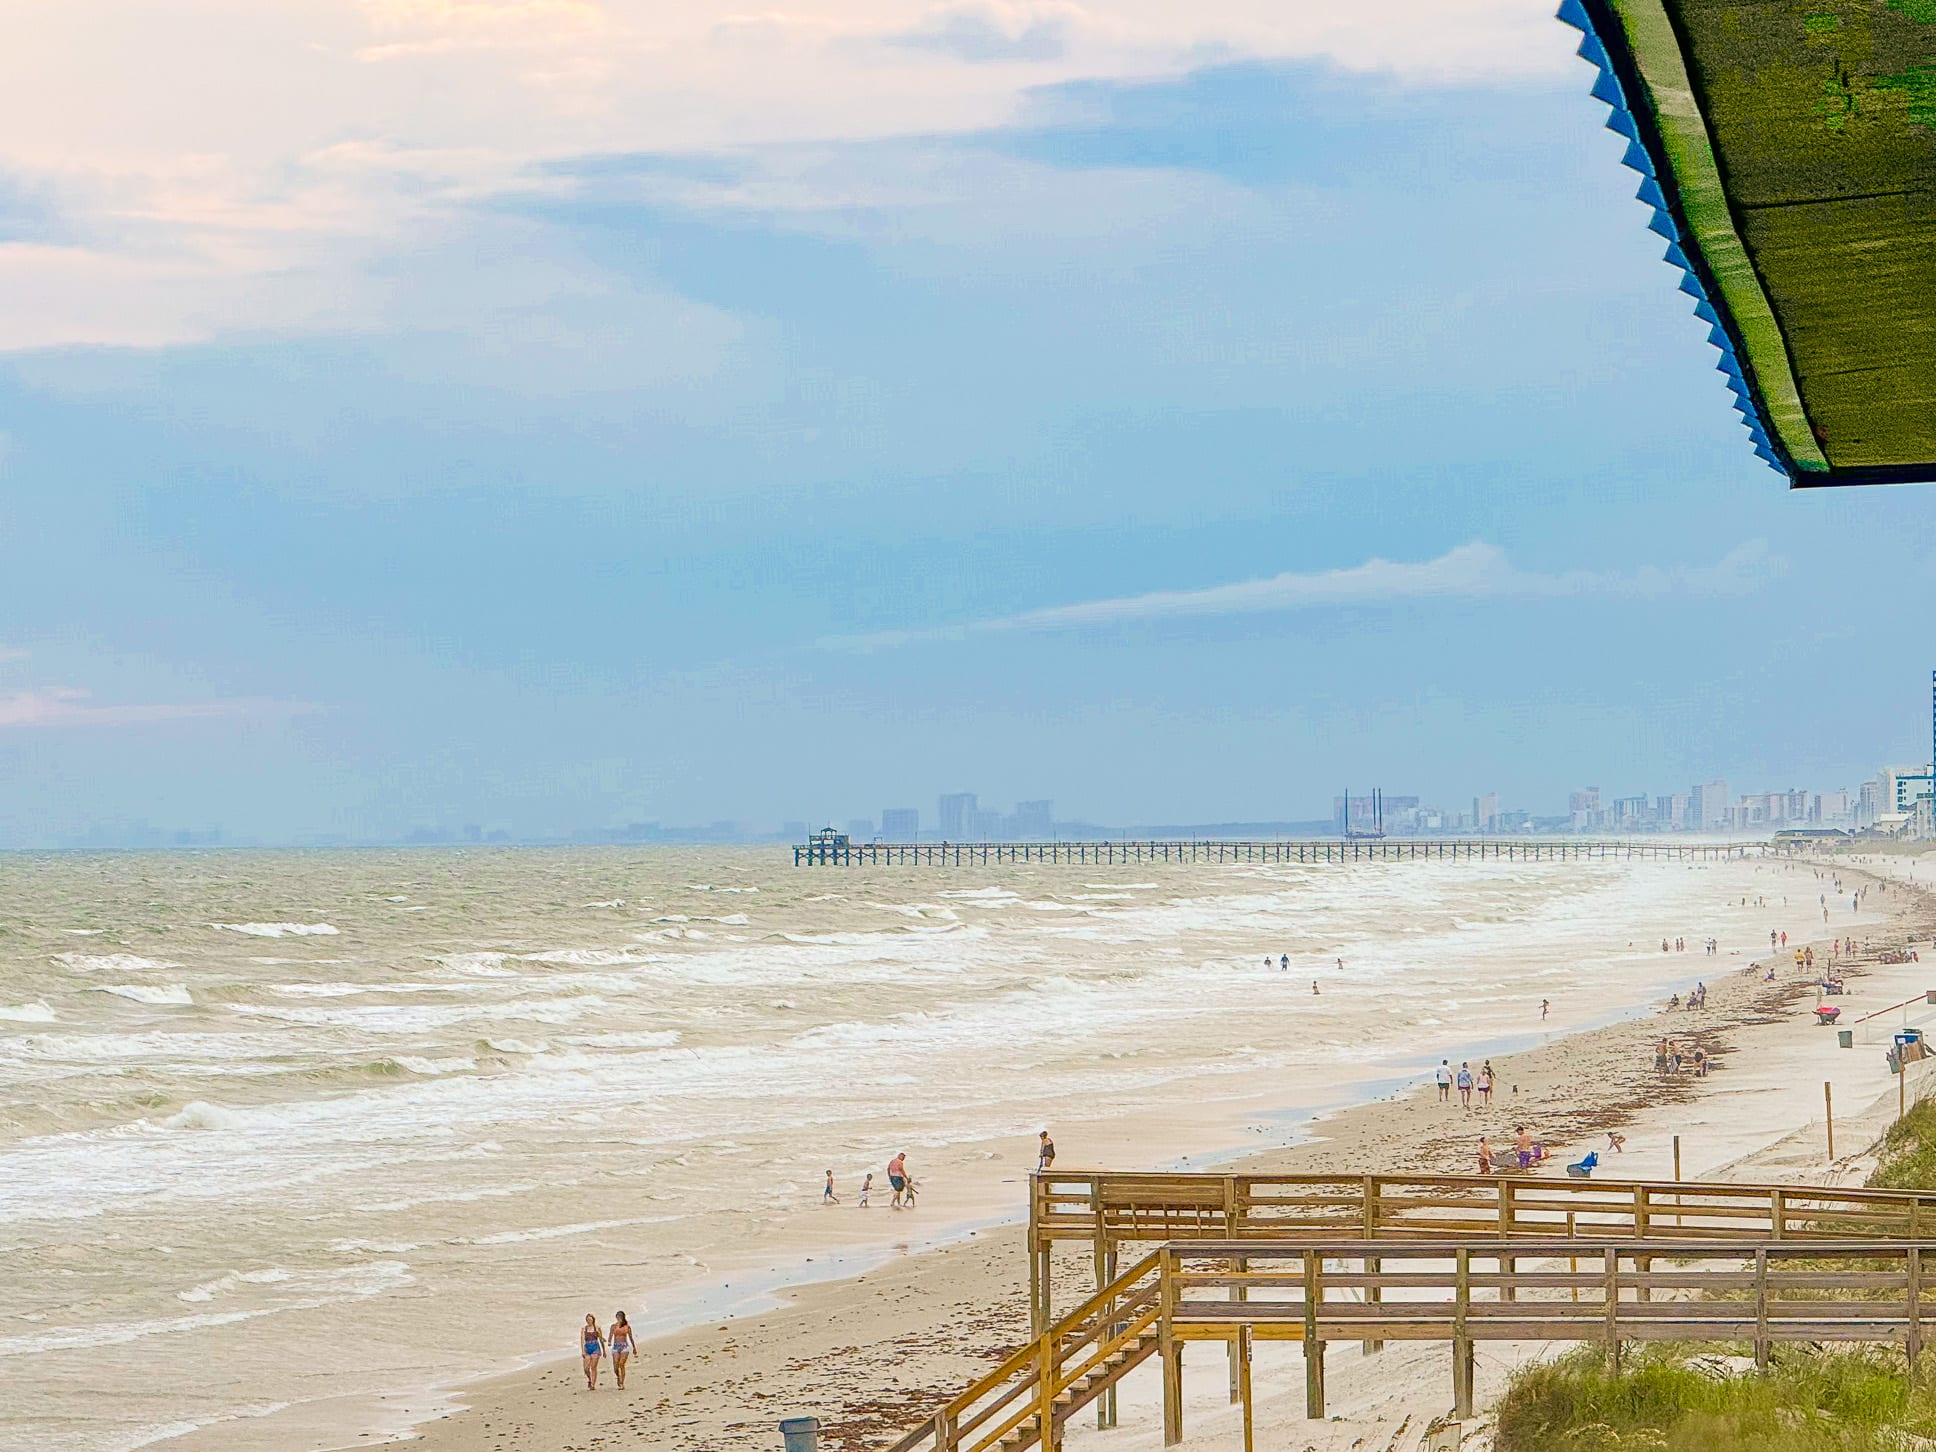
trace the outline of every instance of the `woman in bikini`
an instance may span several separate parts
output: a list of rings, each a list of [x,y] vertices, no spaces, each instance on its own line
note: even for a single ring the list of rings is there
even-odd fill
[[[589,1390],[596,1390],[599,1367],[605,1348],[605,1340],[594,1313],[588,1313],[581,1331],[581,1346],[583,1366]]]
[[[609,1328],[608,1341],[617,1389],[624,1390],[627,1363],[634,1349],[633,1333],[624,1311],[616,1311],[614,1324]]]

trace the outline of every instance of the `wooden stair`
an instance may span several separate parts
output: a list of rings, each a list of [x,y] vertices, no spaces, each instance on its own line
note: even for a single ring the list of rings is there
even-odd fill
[[[1072,1415],[1088,1405],[1156,1351],[1159,1343],[1158,1333],[1152,1329],[1137,1337],[1058,1393],[1054,1399],[1054,1422],[1058,1433]],[[1039,1443],[1038,1419],[1030,1418],[1004,1436],[996,1445],[998,1452],[1020,1452]]]

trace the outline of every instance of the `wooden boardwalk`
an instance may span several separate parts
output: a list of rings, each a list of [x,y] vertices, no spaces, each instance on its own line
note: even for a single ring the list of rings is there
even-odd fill
[[[1771,849],[1764,843],[1683,842],[1671,839],[1579,840],[1560,838],[1425,838],[1220,840],[1099,840],[1095,841],[918,843],[857,842],[839,836],[816,839],[793,848],[795,866],[981,866],[1016,863],[1091,865],[1181,863],[1271,864],[1438,860],[1552,861],[1648,858],[1723,860],[1763,855]]]
[[[1888,1344],[1904,1350],[1912,1371],[1936,1318],[1936,1306],[1924,1297],[1924,1261],[1936,1248],[1893,1240],[1796,1243],[1753,1237],[1689,1240],[1498,1239],[1463,1236],[1369,1243],[1361,1238],[1292,1243],[1248,1239],[1170,1242],[1141,1259],[894,1444],[892,1452],[1018,1452],[1025,1447],[1059,1448],[1067,1422],[1084,1407],[1100,1403],[1105,1426],[1114,1422],[1108,1394],[1133,1369],[1154,1358],[1162,1369],[1165,1445],[1183,1439],[1183,1349],[1192,1342],[1222,1342],[1231,1352],[1231,1400],[1242,1404],[1246,1452],[1253,1446],[1252,1350],[1258,1340],[1303,1344],[1307,1417],[1325,1416],[1325,1349],[1332,1342],[1440,1341],[1452,1349],[1452,1413],[1463,1420],[1472,1414],[1474,1346],[1481,1341],[1565,1341],[1601,1344],[1614,1367],[1626,1342],[1740,1342],[1765,1366],[1775,1344],[1831,1341]]]
[[[1115,1277],[1119,1247],[1141,1243],[1240,1240],[1274,1243],[1368,1239],[1444,1239],[1634,1241],[1754,1240],[1786,1244],[1861,1240],[1912,1243],[1936,1239],[1936,1193],[1800,1185],[1574,1179],[1553,1176],[1249,1174],[1052,1171],[1031,1176],[1028,1226],[1033,1323],[1038,1334],[1052,1319],[1050,1257],[1058,1242],[1088,1245],[1100,1286]]]

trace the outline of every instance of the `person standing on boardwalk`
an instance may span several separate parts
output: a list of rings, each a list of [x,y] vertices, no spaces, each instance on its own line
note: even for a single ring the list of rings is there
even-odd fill
[[[1443,1060],[1435,1073],[1439,1102],[1449,1102],[1451,1088],[1453,1080],[1452,1072],[1449,1067],[1449,1060]]]
[[[1038,1161],[1038,1173],[1046,1172],[1051,1169],[1055,1158],[1055,1145],[1048,1131],[1045,1127],[1039,1132]]]

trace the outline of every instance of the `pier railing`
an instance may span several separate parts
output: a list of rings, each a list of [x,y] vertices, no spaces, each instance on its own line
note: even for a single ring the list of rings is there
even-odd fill
[[[1600,1344],[1615,1368],[1630,1342],[1738,1342],[1765,1367],[1777,1343],[1866,1342],[1899,1347],[1913,1369],[1936,1315],[1924,1292],[1924,1260],[1936,1247],[1890,1240],[1805,1243],[1748,1236],[1689,1240],[1454,1237],[1427,1239],[1328,1239],[1299,1244],[1251,1239],[1169,1242],[1122,1273],[895,1444],[891,1452],[1012,1452],[1029,1447],[1057,1448],[1070,1417],[1100,1400],[1103,1425],[1113,1423],[1113,1388],[1130,1370],[1153,1357],[1161,1362],[1165,1445],[1183,1439],[1183,1352],[1189,1342],[1222,1342],[1230,1349],[1232,1401],[1243,1404],[1245,1448],[1253,1442],[1252,1349],[1257,1341],[1298,1342],[1303,1348],[1307,1417],[1325,1416],[1325,1347],[1333,1342],[1439,1341],[1452,1349],[1452,1414],[1471,1416],[1476,1343],[1542,1341]]]
[[[1716,1241],[1749,1238],[1777,1243],[1936,1240],[1936,1193],[1784,1184],[1604,1180],[1510,1175],[1365,1175],[1094,1172],[1053,1170],[1030,1177],[1029,1237],[1033,1323],[1039,1331],[1053,1317],[1051,1253],[1057,1242],[1088,1242],[1100,1285],[1113,1278],[1118,1247],[1139,1243],[1237,1240],[1274,1243],[1355,1239],[1535,1239]]]
[[[793,848],[795,866],[980,866],[1013,863],[1057,863],[1087,865],[1182,863],[1273,864],[1419,860],[1541,861],[1652,858],[1720,860],[1763,855],[1771,849],[1764,843],[1681,842],[1670,839],[1607,840],[1471,838],[1105,840],[1045,842],[949,842],[896,843],[835,838],[813,840]]]

